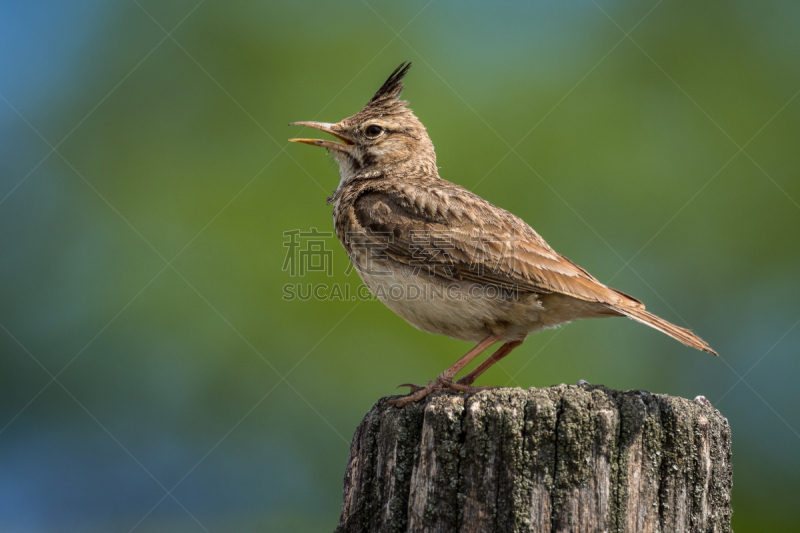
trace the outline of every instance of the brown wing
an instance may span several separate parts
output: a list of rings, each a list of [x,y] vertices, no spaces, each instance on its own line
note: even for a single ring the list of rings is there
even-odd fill
[[[362,194],[354,203],[352,215],[368,236],[376,236],[374,241],[394,260],[456,280],[471,280],[485,284],[515,286],[520,290],[543,293],[561,293],[586,301],[604,303],[612,310],[656,329],[691,347],[717,355],[706,342],[688,330],[674,325],[646,311],[640,301],[601,283],[583,269],[555,251],[521,219],[448,182],[438,180],[436,184],[407,186],[387,185]]]
[[[373,235],[388,256],[397,261],[456,280],[469,280],[492,285],[516,286],[520,290],[544,293],[561,293],[583,300],[633,308],[645,308],[638,300],[602,284],[586,271],[555,251],[521,219],[460,188],[452,191],[447,187],[422,187],[417,184],[413,187],[391,186],[363,194],[354,204],[354,216],[367,233]]]

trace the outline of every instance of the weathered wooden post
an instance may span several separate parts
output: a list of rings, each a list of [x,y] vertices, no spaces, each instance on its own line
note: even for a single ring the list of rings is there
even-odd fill
[[[730,532],[732,479],[730,430],[727,420],[708,403],[636,391],[619,392],[592,385],[560,385],[545,389],[494,389],[467,397],[450,393],[438,393],[421,402],[398,409],[382,398],[365,417],[353,437],[345,481],[342,515],[335,533],[378,532],[663,532]]]

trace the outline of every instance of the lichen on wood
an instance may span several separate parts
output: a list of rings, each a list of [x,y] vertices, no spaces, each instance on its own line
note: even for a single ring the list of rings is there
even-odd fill
[[[543,389],[495,389],[468,396],[442,392],[400,409],[386,403],[394,397],[380,399],[355,431],[346,473],[342,514],[336,533],[375,532],[676,532],[730,532],[731,461],[730,432],[727,420],[709,405],[643,391],[620,392],[592,385],[561,385]]]

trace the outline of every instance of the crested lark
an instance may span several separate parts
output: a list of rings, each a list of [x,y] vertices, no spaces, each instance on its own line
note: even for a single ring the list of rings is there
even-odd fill
[[[401,407],[442,388],[471,393],[482,388],[471,386],[477,377],[523,342],[529,334],[580,319],[625,316],[654,328],[691,347],[717,355],[706,343],[687,329],[676,326],[646,311],[641,301],[605,285],[551,247],[523,220],[457,185],[439,177],[433,145],[422,123],[399,97],[410,63],[399,66],[360,112],[337,123],[305,122],[291,123],[321,130],[342,141],[299,139],[290,140],[326,148],[339,165],[341,181],[327,201],[334,204],[333,215],[336,233],[363,282],[384,304],[416,328],[478,344],[425,387],[411,385],[411,394],[393,403]],[[455,383],[452,379],[477,356],[497,341],[504,344],[489,358]]]

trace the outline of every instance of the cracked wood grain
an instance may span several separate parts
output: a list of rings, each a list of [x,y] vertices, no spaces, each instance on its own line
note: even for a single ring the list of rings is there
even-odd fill
[[[439,392],[422,402],[399,409],[386,404],[392,397],[379,400],[355,431],[346,473],[342,513],[336,533],[387,532],[475,533],[480,532],[703,532],[730,533],[732,475],[730,430],[727,420],[711,406],[643,391],[614,392],[602,386],[558,386],[542,389],[494,389],[470,396]]]

